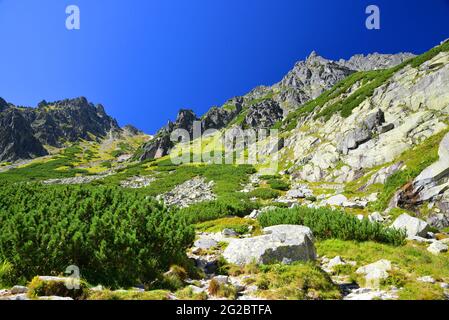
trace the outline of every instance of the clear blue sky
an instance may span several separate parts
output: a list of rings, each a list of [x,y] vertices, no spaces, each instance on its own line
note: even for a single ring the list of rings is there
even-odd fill
[[[213,105],[220,105],[230,97],[244,94],[257,85],[270,85],[280,80],[296,61],[303,59],[313,50],[326,57],[334,59],[347,58],[356,53],[411,51],[417,53],[425,51],[449,36],[449,0],[414,1],[410,0],[322,0],[71,0],[0,0],[0,96],[15,104],[34,106],[42,99],[51,101],[85,95],[91,102],[104,104],[108,113],[117,118],[121,125],[131,123],[151,134],[169,119],[174,118],[179,108],[192,108],[200,115]],[[65,27],[65,7],[71,4],[79,5],[81,12],[81,31],[68,31]],[[381,31],[368,31],[365,27],[365,8],[370,4],[377,4],[381,10]]]

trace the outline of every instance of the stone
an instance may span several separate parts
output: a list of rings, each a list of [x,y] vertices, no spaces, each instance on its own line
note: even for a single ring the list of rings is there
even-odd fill
[[[339,194],[341,195],[336,195],[331,197],[326,200],[326,204],[333,206],[342,206],[343,204],[348,202],[348,200],[346,197],[346,196]]]
[[[312,232],[309,228],[296,225],[279,225],[263,229],[265,235],[249,238],[241,239],[237,239],[231,242],[224,252],[223,257],[230,263],[241,265],[245,265],[254,262],[259,264],[282,263],[290,263],[296,261],[307,261],[316,259],[316,252],[313,242],[314,240]]]
[[[221,275],[219,275],[212,278],[212,280],[214,280],[220,284],[228,284],[229,282],[229,277],[227,276]]]
[[[421,277],[417,279],[417,281],[425,283],[429,283],[433,284],[437,282],[436,281],[433,277],[429,276],[423,276],[425,277]]]
[[[239,235],[235,230],[227,228],[226,228],[222,230],[222,234],[227,237],[237,237]]]
[[[355,272],[358,274],[364,274],[366,282],[366,287],[371,288],[378,288],[380,285],[382,280],[387,279],[389,276],[388,271],[392,270],[391,262],[387,260],[380,260],[376,262],[366,266],[361,267]]]
[[[445,214],[432,214],[427,220],[428,223],[433,227],[440,230],[449,227],[449,215]]]
[[[28,288],[24,286],[14,286],[10,291],[12,295],[20,294],[24,294],[28,292]]]
[[[340,256],[337,256],[332,259],[331,258],[327,264],[326,268],[331,271],[333,271],[335,267],[340,265],[344,265],[346,264]]]
[[[189,207],[190,205],[206,201],[211,201],[216,199],[216,195],[213,193],[212,189],[215,183],[212,181],[207,182],[203,177],[196,177],[177,186],[170,191],[158,197],[162,199],[167,206],[174,206],[178,207],[183,208]]]
[[[202,249],[206,249],[206,250],[217,246],[218,244],[218,242],[212,239],[202,238],[201,238],[194,242],[194,247],[196,247]]]
[[[439,241],[434,241],[427,249],[428,251],[434,254],[438,254],[443,253],[448,251],[448,245],[445,244]]]
[[[411,237],[415,236],[426,237],[429,230],[429,225],[424,221],[406,214],[403,214],[395,220],[391,226],[392,228],[405,230],[407,234],[407,237]]]
[[[385,219],[384,218],[379,212],[375,212],[371,214],[368,217],[369,221],[371,222],[375,222],[380,223],[384,222]]]

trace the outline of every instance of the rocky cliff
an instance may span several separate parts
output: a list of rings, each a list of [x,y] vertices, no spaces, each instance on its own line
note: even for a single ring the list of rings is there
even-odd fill
[[[199,119],[192,111],[188,118],[184,118],[185,110],[181,110],[175,123],[170,122],[158,132],[156,139],[142,147],[145,151],[141,158],[143,160],[162,157],[168,154],[173,145],[169,137],[172,131],[179,128],[189,130],[195,120],[201,120],[203,131],[211,128],[219,130],[230,125],[239,125],[243,127],[262,128],[269,128],[286,116],[292,111],[330,89],[336,84],[350,75],[362,70],[374,70],[383,69],[395,66],[414,56],[409,53],[401,53],[393,55],[373,54],[367,56],[357,55],[348,60],[332,61],[319,56],[316,52],[312,52],[306,60],[297,62],[292,70],[287,73],[280,82],[271,87],[261,86],[254,89],[245,96],[233,98],[224,103],[223,107],[213,107]],[[184,121],[179,121],[180,116]]]
[[[36,108],[18,107],[0,99],[0,161],[14,161],[20,159],[27,159],[47,154],[44,146],[62,147],[68,143],[72,143],[81,139],[90,140],[103,138],[111,132],[122,132],[116,120],[107,115],[102,105],[94,105],[88,102],[85,97],[52,102],[42,101]]]

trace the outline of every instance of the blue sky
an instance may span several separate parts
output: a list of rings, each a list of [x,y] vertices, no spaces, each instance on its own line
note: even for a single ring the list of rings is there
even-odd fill
[[[430,0],[426,1],[400,0],[212,0],[0,0],[0,96],[15,104],[34,106],[43,99],[51,101],[85,95],[91,102],[104,104],[108,113],[117,118],[121,125],[131,123],[149,133],[153,133],[169,119],[174,118],[179,108],[191,108],[200,115],[213,105],[220,105],[229,98],[244,94],[257,85],[270,85],[280,80],[297,60],[302,60],[313,50],[326,57],[334,59],[347,58],[357,53],[413,51],[420,54],[449,36],[449,0]],[[81,31],[68,31],[65,27],[65,8],[73,3],[81,9]],[[370,31],[365,28],[365,8],[370,4],[377,4],[381,10],[381,30]]]

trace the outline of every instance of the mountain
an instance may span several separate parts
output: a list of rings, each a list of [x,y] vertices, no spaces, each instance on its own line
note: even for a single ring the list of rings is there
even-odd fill
[[[157,158],[167,155],[174,144],[170,140],[170,134],[173,130],[181,128],[189,131],[194,121],[201,120],[203,130],[212,129],[221,129],[226,127],[230,124],[237,124],[243,127],[268,128],[285,118],[288,113],[311,100],[316,98],[324,92],[331,89],[338,82],[359,71],[376,70],[393,67],[413,57],[412,53],[386,54],[357,55],[347,60],[334,61],[323,58],[313,51],[306,60],[297,62],[292,70],[287,73],[280,82],[271,87],[261,86],[254,89],[244,96],[230,99],[221,107],[213,107],[199,119],[190,109],[187,118],[185,109],[179,112],[177,119],[174,123],[170,122],[158,132],[155,139],[147,143],[143,148],[144,152],[141,156],[141,160]]]
[[[48,154],[44,146],[55,147],[59,148],[82,139],[90,141],[103,138],[112,133],[120,133],[122,130],[115,119],[107,115],[102,105],[95,105],[89,102],[83,97],[53,102],[42,101],[36,108],[15,106],[0,98],[0,121],[2,125],[0,131],[0,161],[15,161],[21,159],[28,159]]]

